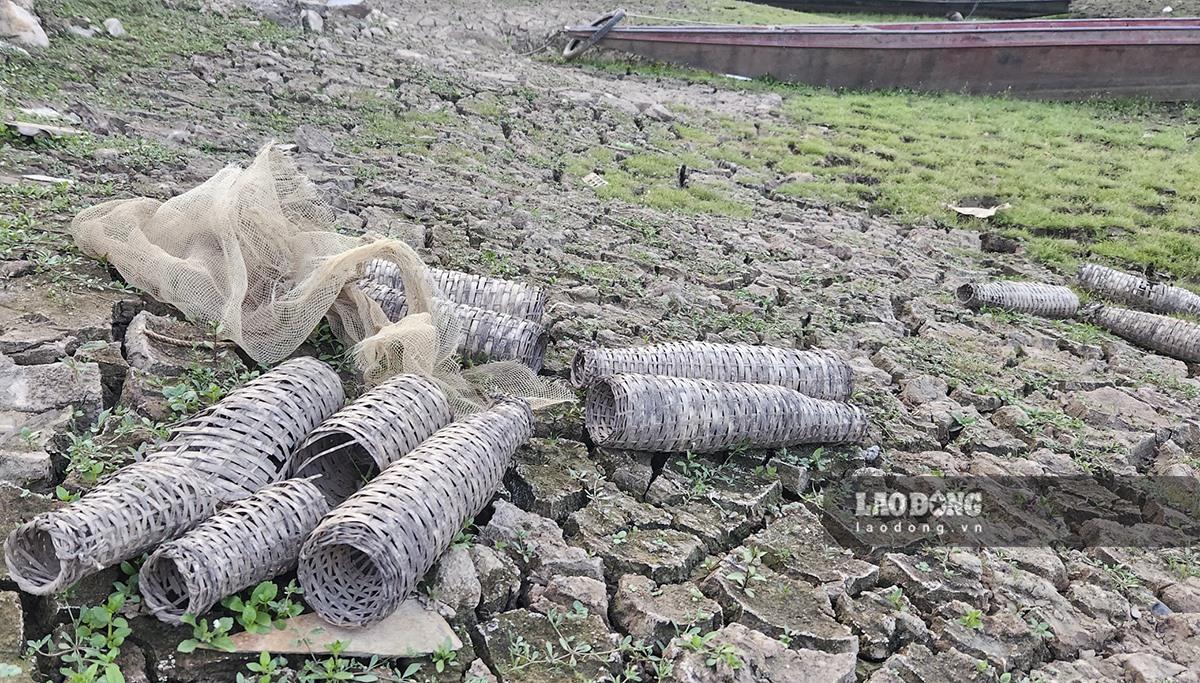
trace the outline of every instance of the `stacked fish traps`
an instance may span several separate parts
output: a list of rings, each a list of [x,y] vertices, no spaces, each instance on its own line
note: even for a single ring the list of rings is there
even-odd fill
[[[22,589],[33,594],[46,594],[61,590],[88,574],[140,554],[191,529],[214,514],[219,504],[251,498],[263,487],[287,477],[292,467],[290,456],[309,432],[344,403],[341,381],[330,367],[313,358],[291,359],[235,391],[212,408],[183,423],[163,447],[143,461],[127,466],[77,501],[64,508],[45,513],[14,529],[5,542],[5,557],[10,573]]]
[[[307,602],[323,619],[339,625],[360,627],[375,623],[392,613],[450,544],[464,521],[477,514],[497,490],[517,448],[532,436],[533,420],[529,404],[521,399],[502,399],[489,409],[443,428],[378,475],[331,512],[307,539],[300,554],[298,574]]]
[[[1081,287],[1104,298],[1142,310],[1133,310],[1108,306],[1092,306],[1087,312],[1087,319],[1098,326],[1141,347],[1187,362],[1200,362],[1200,325],[1167,314],[1200,315],[1200,296],[1182,288],[1163,283],[1151,283],[1144,278],[1094,264],[1086,264],[1080,268],[1078,280]]]
[[[577,385],[588,387],[584,418],[590,435],[597,445],[635,450],[713,452],[739,447],[774,448],[813,443],[838,444],[860,442],[866,435],[869,420],[861,409],[845,402],[852,394],[853,378],[849,365],[837,355],[826,351],[806,351],[737,345],[691,342],[627,349],[579,351],[573,363],[572,376]]]
[[[427,276],[440,297],[436,303],[441,314],[453,320],[461,328],[455,344],[459,353],[468,360],[511,360],[521,362],[537,372],[541,368],[549,336],[542,322],[546,301],[546,292],[535,286],[489,277],[427,267]],[[364,294],[379,304],[389,319],[395,321],[404,317],[408,310],[400,270],[394,263],[376,259],[367,265],[364,279],[358,283]]]

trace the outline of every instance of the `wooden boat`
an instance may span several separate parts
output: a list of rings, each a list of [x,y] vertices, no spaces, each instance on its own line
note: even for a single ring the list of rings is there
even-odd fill
[[[1042,20],[879,24],[871,25],[734,26],[618,26],[622,13],[608,15],[592,25],[565,29],[572,41],[563,54],[569,59],[593,44],[656,60],[742,77],[769,77],[791,82],[840,88],[1005,93],[1040,99],[1081,99],[1093,97],[1137,97],[1173,101],[1200,99],[1200,18]]]
[[[805,12],[838,13],[906,14],[944,17],[956,11],[968,19],[977,17],[1017,19],[1062,14],[1069,11],[1070,0],[977,0],[886,0],[750,0],[757,3]]]

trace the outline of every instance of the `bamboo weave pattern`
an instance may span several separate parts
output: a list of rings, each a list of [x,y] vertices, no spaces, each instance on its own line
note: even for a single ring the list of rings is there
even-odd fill
[[[431,282],[446,300],[536,322],[542,322],[547,297],[545,290],[539,287],[523,283],[456,271],[427,267],[426,272]],[[390,261],[375,259],[366,264],[365,276],[387,287],[398,290],[403,294],[403,284],[398,266]]]
[[[478,514],[498,488],[517,448],[532,436],[532,412],[525,400],[504,398],[488,410],[445,427],[370,482],[329,514],[305,542],[297,570],[308,604],[325,620],[343,626],[367,626],[391,614],[449,545],[465,520]]]
[[[467,360],[518,361],[536,372],[541,369],[549,337],[545,329],[540,323],[465,304],[442,301],[438,305],[460,326],[455,349]],[[408,313],[402,291],[373,281],[363,280],[362,292],[378,303],[390,320],[398,320]]]
[[[316,476],[315,485],[326,497],[330,505],[337,505],[369,480],[415,448],[428,437],[452,421],[451,409],[445,394],[433,380],[415,375],[398,375],[375,387],[328,419],[310,434],[295,457],[298,467],[295,476],[307,478]]]
[[[1095,264],[1085,264],[1080,269],[1078,279],[1080,286],[1109,300],[1136,308],[1162,314],[1181,313],[1200,315],[1200,296],[1186,289],[1163,283],[1152,284],[1144,278]]]
[[[740,446],[755,448],[775,448],[808,443],[854,443],[865,437],[868,421],[863,410],[850,404],[815,399],[788,388],[763,384],[713,382],[707,380],[624,374],[601,377],[590,386],[585,405],[585,421],[589,433],[596,444],[614,448],[668,452],[716,452]]]
[[[148,609],[163,622],[178,624],[185,613],[201,616],[226,596],[294,568],[303,540],[330,510],[324,496],[311,482],[303,479],[292,479],[263,488],[255,494],[231,505],[178,539],[163,544],[149,557],[140,570],[139,589]]]
[[[333,369],[315,358],[303,357],[287,361],[234,391],[213,406],[191,418],[175,430],[170,440],[148,459],[196,470],[209,478],[222,502],[231,502],[252,494],[264,486],[286,478],[294,467],[292,455],[307,435],[344,404],[345,396],[341,381]]]
[[[80,499],[63,508],[44,513],[13,530],[5,542],[5,559],[9,572],[21,590],[40,596],[61,591],[88,575],[111,565],[139,555],[162,542],[177,536],[214,514],[218,500],[214,489],[201,474],[181,467],[151,462],[141,462],[125,467]]]
[[[1112,307],[1101,307],[1090,316],[1094,324],[1141,347],[1187,362],[1200,362],[1200,326],[1184,320],[1156,314]]]
[[[1074,316],[1079,307],[1079,300],[1076,294],[1066,287],[1037,283],[1001,281],[982,284],[967,284],[958,288],[957,295],[959,301],[970,308],[976,309],[984,305],[995,307],[1010,311],[1052,318],[1069,318]]]
[[[808,351],[761,346],[699,342],[682,342],[621,349],[580,349],[574,358],[571,370],[571,381],[576,387],[584,388],[599,377],[612,374],[644,374],[720,381],[778,385],[794,389],[814,398],[838,401],[848,400],[853,390],[853,373],[848,363],[836,352],[822,350]]]

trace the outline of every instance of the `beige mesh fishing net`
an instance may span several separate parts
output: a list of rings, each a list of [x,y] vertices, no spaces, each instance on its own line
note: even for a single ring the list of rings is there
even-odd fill
[[[516,362],[487,363],[464,371],[454,352],[461,325],[433,304],[437,290],[417,252],[401,241],[367,236],[358,239],[334,232],[334,213],[290,159],[272,144],[266,145],[247,168],[230,166],[199,186],[166,202],[145,198],[107,202],[80,212],[71,227],[81,251],[111,263],[128,282],[178,309],[195,322],[217,325],[221,333],[263,364],[273,364],[287,357],[311,334],[323,316],[328,318],[334,331],[353,351],[356,362],[369,385],[401,372],[434,378],[446,389],[457,414],[475,412],[497,394],[529,397],[536,406],[573,399],[568,387],[540,379],[531,369]],[[395,263],[403,284],[408,315],[393,323],[356,284],[375,258]]]

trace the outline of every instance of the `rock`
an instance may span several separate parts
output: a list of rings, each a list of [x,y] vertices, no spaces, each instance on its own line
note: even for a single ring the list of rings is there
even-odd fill
[[[503,613],[478,627],[481,656],[492,663],[499,678],[507,683],[555,683],[573,678],[577,680],[600,680],[611,676],[620,668],[621,658],[614,648],[618,637],[608,631],[600,617],[593,614],[584,615],[572,613],[560,618],[556,629],[547,616],[522,609]],[[563,656],[562,642],[564,638],[576,645],[588,645],[592,653],[576,658],[574,665]],[[557,661],[546,656],[548,649],[560,655]]]
[[[813,513],[801,505],[786,507],[786,514],[746,540],[745,545],[761,552],[763,563],[775,571],[825,589],[831,595],[841,592],[855,594],[874,585],[879,571],[876,566],[856,558],[851,551],[842,549]]]
[[[805,649],[793,650],[779,641],[739,624],[731,624],[718,631],[699,648],[686,647],[682,637],[672,642],[663,653],[663,659],[672,663],[672,672],[664,681],[679,683],[798,683],[802,681],[819,681],[823,683],[853,683],[856,679],[856,659],[851,653],[831,654]]]
[[[469,550],[481,588],[481,596],[477,610],[478,619],[485,620],[497,613],[505,611],[515,606],[521,587],[520,573],[516,565],[508,555],[502,554],[485,545],[473,544]]]
[[[692,534],[701,540],[707,552],[718,555],[739,544],[757,527],[756,520],[738,512],[708,501],[693,500],[682,504],[663,506],[664,511],[670,515],[670,524],[672,528]]]
[[[905,380],[901,383],[901,398],[910,405],[917,406],[947,399],[948,387],[946,382],[939,378],[927,375],[921,375],[911,379]]]
[[[602,559],[606,576],[614,582],[621,574],[631,573],[643,574],[660,583],[672,583],[684,580],[699,565],[705,554],[705,547],[695,535],[673,529],[645,529],[636,528],[620,530],[606,536],[585,532],[578,540],[588,552]]]
[[[996,233],[987,232],[980,234],[980,240],[982,251],[990,253],[1001,253],[1012,254],[1017,253],[1020,243],[1016,240]]]
[[[266,633],[258,634],[243,631],[232,636],[236,652],[255,654],[264,651],[282,655],[317,655],[330,654],[329,645],[339,640],[344,646],[343,655],[354,657],[378,656],[382,658],[419,656],[429,654],[444,646],[456,651],[464,645],[447,622],[435,612],[414,599],[409,599],[400,604],[396,611],[381,621],[362,629],[342,628],[325,622],[314,613],[308,613],[286,620],[284,629],[274,629]],[[229,680],[214,677],[206,680]]]
[[[722,625],[721,608],[716,602],[705,596],[694,583],[687,583],[659,586],[647,577],[627,573],[620,577],[612,605],[613,622],[620,630],[662,649],[678,634],[696,627],[702,634],[711,631]]]
[[[128,640],[120,647],[121,652],[116,661],[124,679],[125,683],[151,683],[148,672],[148,665],[145,652],[132,641]]]
[[[125,354],[129,367],[157,376],[176,377],[201,367],[210,368],[217,373],[226,374],[239,372],[245,368],[228,342],[220,342],[191,323],[172,318],[154,315],[148,311],[141,311],[130,321],[125,334]]]
[[[1142,653],[1117,657],[1121,664],[1129,683],[1160,683],[1166,681],[1174,681],[1179,676],[1188,672],[1188,668],[1181,665],[1151,654]]]
[[[504,483],[509,492],[512,502],[523,509],[550,518],[561,525],[568,515],[584,507],[588,500],[588,489],[596,486],[601,477],[594,463],[588,458],[586,445],[578,442],[562,439],[542,439],[534,438],[515,454],[513,467],[505,474]]]
[[[0,449],[0,479],[24,488],[35,490],[48,490],[52,488],[54,471],[51,453],[51,443],[69,431],[73,422],[73,408],[67,407],[38,413],[0,412]]]
[[[1095,427],[1117,429],[1129,431],[1153,430],[1157,428],[1171,426],[1171,420],[1159,414],[1153,407],[1118,388],[1109,386],[1074,394],[1064,410],[1068,415],[1078,418]]]
[[[295,142],[299,151],[324,156],[332,153],[335,147],[335,143],[331,134],[312,125],[304,124],[297,127],[294,133]]]
[[[498,680],[481,659],[474,659],[463,678],[464,683],[498,683]]]
[[[29,10],[20,6],[12,0],[0,0],[0,39],[6,39],[24,47],[35,48],[44,48],[49,46],[49,40],[39,21],[38,17]]]
[[[574,576],[557,576],[551,578],[545,586],[534,588],[530,594],[531,610],[549,615],[552,610],[565,611],[576,610],[577,604],[590,613],[599,616],[608,627],[608,598],[606,586],[603,582],[590,578]]]
[[[323,33],[324,28],[324,19],[319,13],[311,9],[302,9],[299,16],[302,29],[307,32],[317,34]]]
[[[101,374],[103,397],[102,403],[106,408],[115,405],[120,395],[130,367],[123,354],[122,345],[118,342],[91,341],[81,344],[76,350],[73,356],[76,361],[80,362],[97,364]]]
[[[708,456],[677,456],[669,459],[658,476],[651,483],[646,493],[647,502],[662,505],[679,503],[689,500],[708,500],[721,507],[735,511],[754,520],[760,520],[771,510],[778,506],[781,496],[782,487],[777,477],[769,476],[759,460],[734,455],[724,461]]]
[[[107,33],[113,38],[121,39],[127,36],[127,33],[121,21],[116,18],[108,18],[103,21],[103,25]]]
[[[777,573],[736,550],[722,561],[701,585],[703,592],[721,605],[727,623],[737,622],[773,637],[790,636],[793,645],[827,652],[857,654],[859,642],[846,626],[836,621],[829,598],[811,586]]]
[[[932,611],[949,600],[959,600],[984,611],[988,608],[988,591],[980,582],[982,571],[979,559],[965,552],[952,552],[947,555],[944,560],[930,556],[893,553],[886,554],[879,568],[880,583],[884,585],[899,585],[907,597],[922,610]]]
[[[415,249],[425,248],[426,234],[426,229],[424,225],[404,219],[378,207],[366,207],[358,213],[365,223],[366,230],[401,240]]]
[[[981,672],[977,667],[977,660],[952,648],[935,654],[925,645],[913,643],[888,659],[882,668],[877,671],[868,679],[868,683],[907,683],[911,681],[926,683],[959,683],[967,681],[982,683],[993,680],[991,672]]]
[[[1200,578],[1191,576],[1183,581],[1169,586],[1162,590],[1160,597],[1161,601],[1173,611],[1178,612],[1200,613]]]
[[[452,546],[439,559],[426,579],[427,585],[427,593],[431,598],[443,603],[455,611],[451,620],[455,622],[465,621],[470,622],[474,617],[482,596],[482,587],[469,551],[466,547]]]
[[[495,503],[493,517],[480,533],[480,538],[491,543],[492,547],[508,554],[525,573],[531,575],[533,580],[544,583],[551,577],[558,575],[586,576],[600,580],[604,577],[603,566],[599,558],[589,557],[583,549],[569,545],[564,541],[561,528],[551,520],[526,512],[506,501],[499,500]]]
[[[639,500],[644,496],[654,476],[653,453],[598,447],[596,451],[597,462],[614,484],[623,492]]]
[[[1033,633],[1029,624],[1021,619],[1015,612],[1002,610],[980,616],[980,628],[967,627],[961,620],[972,608],[964,603],[953,601],[942,606],[938,612],[942,618],[935,628],[939,636],[939,644],[947,643],[957,650],[975,658],[990,662],[1000,671],[1025,670],[1048,658],[1045,644],[1041,638]]]
[[[643,115],[652,120],[662,122],[669,122],[674,120],[675,116],[663,105],[655,103],[651,105],[642,111]]]
[[[337,14],[341,14],[361,19],[366,18],[372,10],[366,0],[326,0],[325,7],[327,16],[331,16]]]
[[[928,643],[930,636],[928,628],[899,588],[879,589],[862,593],[857,599],[844,594],[838,595],[835,604],[835,610],[838,620],[848,625],[859,638],[859,657],[872,661],[882,661],[910,642]]]
[[[1118,633],[1116,628],[1106,620],[1094,618],[1074,606],[1065,598],[1057,592],[1049,581],[1024,570],[1000,564],[993,565],[987,575],[987,587],[991,589],[993,601],[1004,608],[1013,611],[1032,606],[1026,613],[1024,617],[1047,623],[1054,637],[1048,644],[1056,658],[1072,658],[1083,649],[1099,650]],[[976,606],[986,612],[988,608],[975,601]]]
[[[82,420],[88,423],[94,422],[102,408],[102,391],[100,369],[95,363],[78,363],[71,360],[41,365],[18,366],[7,356],[0,354],[0,416],[9,411],[34,414],[55,411],[70,407],[80,412]]]
[[[26,641],[24,630],[25,617],[18,592],[0,592],[0,661],[6,661],[13,658],[19,658],[25,649]]]

